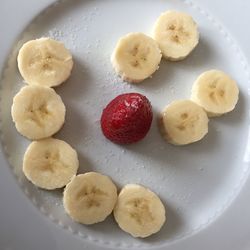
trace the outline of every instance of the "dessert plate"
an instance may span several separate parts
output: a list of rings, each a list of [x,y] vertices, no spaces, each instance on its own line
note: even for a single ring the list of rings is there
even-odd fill
[[[168,248],[182,240],[195,237],[214,222],[227,210],[241,190],[249,175],[249,127],[250,117],[249,82],[249,69],[246,59],[226,28],[208,12],[193,1],[172,0],[166,1],[157,0],[139,1],[114,1],[86,0],[64,1],[53,3],[32,20],[17,38],[2,69],[0,100],[0,124],[2,152],[1,156],[9,163],[2,167],[9,168],[14,175],[18,184],[35,207],[56,224],[78,237],[87,244],[94,244],[117,249],[144,249]],[[27,40],[48,36],[61,41],[71,50],[74,58],[74,68],[69,80],[54,90],[61,95],[67,109],[66,121],[63,128],[55,137],[65,140],[77,150],[80,162],[79,174],[88,171],[96,171],[109,175],[119,187],[129,183],[138,183],[149,187],[160,196],[167,209],[167,222],[159,233],[145,240],[135,239],[120,230],[111,215],[105,222],[91,226],[84,226],[74,222],[66,215],[62,205],[62,190],[52,191],[45,191],[37,188],[27,181],[22,172],[22,158],[29,141],[18,134],[12,121],[10,111],[13,97],[24,84],[16,66],[16,59],[19,48]],[[200,32],[200,42],[198,46],[188,58],[180,62],[169,62],[162,60],[159,70],[151,78],[137,85],[125,84],[114,72],[109,59],[117,40],[126,33],[140,31],[150,35],[155,21],[160,13],[169,9],[177,9],[191,14],[198,24]],[[192,84],[199,74],[210,69],[220,69],[231,75],[238,83],[240,90],[240,99],[234,111],[222,117],[210,120],[208,135],[201,141],[191,145],[180,147],[169,145],[161,138],[157,126],[157,114],[172,100],[189,98]],[[107,141],[102,134],[99,122],[102,110],[109,101],[119,94],[128,92],[138,92],[147,96],[151,102],[154,110],[154,119],[151,130],[144,140],[134,145],[120,146]]]

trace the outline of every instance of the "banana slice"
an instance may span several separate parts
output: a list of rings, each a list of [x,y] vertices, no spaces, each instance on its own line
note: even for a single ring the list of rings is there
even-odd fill
[[[154,193],[148,189],[142,186],[135,184],[126,184],[121,191],[118,197],[117,203],[114,210],[114,217],[121,229],[130,234],[134,237],[139,237],[144,238],[149,236],[159,231],[165,222],[166,219],[165,214],[165,210],[164,206],[158,196]]]
[[[192,89],[191,99],[198,104],[204,108],[207,112],[209,117],[218,116],[222,115],[231,111],[234,109],[237,103],[239,94],[239,90],[237,85],[235,81],[229,76],[223,72],[218,70],[211,70],[205,72],[198,77],[193,86]]]
[[[153,39],[146,35],[142,33],[130,33],[120,39],[117,44],[111,57],[111,61],[114,68],[117,73],[121,76],[123,80],[133,83],[138,83],[149,77],[159,68],[159,64],[161,60],[162,55],[157,43]]]
[[[65,210],[74,221],[79,222],[83,224],[92,224],[100,222],[104,220],[112,211],[114,207],[117,200],[117,189],[112,180],[108,177],[99,173],[93,172],[88,172],[90,173],[81,174],[73,178],[69,184],[66,187],[64,191],[63,201]]]
[[[193,102],[189,100],[179,100],[173,102],[166,107],[161,116],[160,122],[160,126],[161,132],[166,140],[170,143],[176,145],[184,145],[192,143],[200,140],[207,134],[208,130],[208,123],[209,121],[206,112],[200,106]]]
[[[16,95],[13,99],[13,102],[11,110],[12,118],[19,133],[28,138],[36,140],[44,138],[49,137],[59,131],[63,124],[65,120],[65,114],[66,110],[61,98],[52,88],[39,86],[24,86]]]
[[[68,144],[64,141],[52,138],[48,138],[39,141],[35,141],[30,144],[27,149],[24,155],[23,164],[23,171],[26,177],[35,185],[41,188],[45,189],[50,190],[63,187],[76,175],[79,163],[76,151]]]
[[[59,85],[66,80],[70,76],[73,65],[72,55],[65,47],[61,42],[54,40],[50,38],[39,38],[41,39],[32,40],[27,42],[22,46],[20,50],[17,58],[19,71],[26,82],[31,85],[40,85],[50,87]]]
[[[164,57],[169,60],[174,61],[181,60],[188,56],[191,52],[197,45],[199,41],[199,34],[198,30],[197,25],[191,16],[185,13],[172,10],[161,14],[161,15],[156,22],[154,27],[153,38],[157,41],[162,52]]]

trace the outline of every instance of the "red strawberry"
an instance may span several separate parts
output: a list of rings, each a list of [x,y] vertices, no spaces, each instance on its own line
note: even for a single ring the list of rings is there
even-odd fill
[[[148,99],[144,96],[138,93],[126,93],[118,96],[109,103],[103,111],[101,119],[101,127],[104,135],[110,140],[115,143],[122,144],[128,144],[136,142],[144,138],[148,132],[150,128],[152,121],[153,116],[152,109],[151,105]]]

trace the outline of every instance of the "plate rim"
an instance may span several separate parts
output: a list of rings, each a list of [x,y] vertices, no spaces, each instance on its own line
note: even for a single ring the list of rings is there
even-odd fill
[[[12,43],[13,42],[15,41],[13,40],[17,33],[20,33],[29,21],[31,21],[34,16],[35,16],[44,9],[48,7],[48,5],[50,5],[56,2],[56,0],[41,0],[40,2],[40,6],[36,7],[33,8],[33,12],[31,12],[29,17],[25,19],[19,27],[19,31],[18,29],[14,29],[12,32],[12,36],[8,36],[11,37],[7,39],[12,39]],[[0,57],[0,69],[3,73],[4,66],[3,62],[4,62],[8,53],[7,51],[0,48],[0,55],[2,52],[3,56],[5,52],[6,56]],[[1,147],[0,159],[0,163],[5,165],[6,163],[5,158],[2,152],[4,150],[2,145],[1,143],[0,149]],[[245,61],[249,72],[249,66],[247,61],[248,61],[243,53],[240,48],[237,47],[242,57]],[[30,6],[35,6],[32,1],[33,0],[27,0],[24,2]],[[15,0],[8,1],[6,0],[6,6],[11,5],[11,3],[15,2]],[[184,2],[191,3],[191,6],[194,7],[193,1],[185,0],[182,1]],[[240,192],[241,194],[244,188],[245,190],[246,182],[242,188],[241,188]],[[224,26],[219,26],[221,25],[216,21],[215,20],[215,25],[219,25],[218,27],[223,27],[224,29]],[[216,219],[217,220],[211,224],[213,224],[220,220],[221,215],[220,217]],[[228,210],[231,210],[232,204],[227,209],[227,213],[229,212]],[[246,181],[248,185],[250,181],[248,176]],[[250,148],[250,132],[248,142]],[[237,200],[238,196],[233,200],[233,204]],[[181,241],[184,241],[189,240],[189,238],[186,238]],[[249,157],[249,148],[248,151],[247,157]],[[11,45],[8,49],[8,52],[11,48]],[[164,244],[164,246],[169,246],[165,244]],[[206,229],[205,229],[201,231],[208,230]],[[249,163],[249,158],[248,160],[248,165]],[[0,29],[1,31],[1,27],[0,25]],[[192,238],[193,236],[189,237]],[[234,41],[234,39],[231,40]],[[233,43],[236,44],[238,43]],[[226,215],[229,216],[231,215]],[[170,246],[171,248],[171,243]]]

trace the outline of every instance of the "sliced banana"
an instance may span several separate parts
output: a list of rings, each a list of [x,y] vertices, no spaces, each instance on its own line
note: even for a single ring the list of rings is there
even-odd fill
[[[24,155],[23,164],[23,171],[26,177],[35,185],[41,188],[45,189],[50,190],[63,187],[76,175],[79,165],[79,163],[76,151],[68,144],[64,141],[52,138],[49,138],[38,141],[35,141],[30,144],[27,149]]]
[[[63,124],[65,120],[65,114],[66,110],[61,98],[52,88],[39,86],[25,86],[19,91],[13,99],[13,102],[11,110],[12,118],[19,133],[28,138],[34,140],[36,140],[44,138],[49,137],[59,131]]]
[[[191,16],[185,13],[172,10],[161,14],[157,20],[154,27],[153,38],[157,41],[162,52],[164,57],[169,60],[176,61],[181,60],[188,56],[197,45],[199,41],[199,34],[197,25]]]
[[[64,191],[63,201],[65,210],[74,221],[79,222],[83,224],[92,224],[100,222],[104,220],[112,211],[114,207],[117,200],[117,188],[109,177],[95,172],[88,172],[90,173],[81,174],[73,178],[69,184],[66,187]]]
[[[121,229],[130,234],[134,237],[147,237],[159,231],[165,222],[166,219],[165,214],[165,210],[164,206],[158,196],[154,193],[148,189],[142,186],[135,184],[129,184],[124,186],[120,193],[118,197],[117,203],[114,210],[114,217]]]
[[[191,99],[198,104],[204,108],[207,112],[209,117],[218,116],[222,115],[231,111],[234,109],[237,103],[239,94],[239,90],[236,82],[229,76],[225,73],[221,71],[217,70],[209,70],[200,75],[193,85],[192,90]]]
[[[167,106],[164,110],[161,115],[160,124],[160,128],[163,135],[166,140],[170,143],[176,145],[184,145],[192,143],[200,140],[207,134],[208,130],[208,123],[209,121],[206,113],[202,107],[193,102],[189,100],[179,100],[173,102]]]
[[[130,33],[120,39],[117,44],[111,57],[111,61],[114,68],[117,73],[121,76],[123,80],[133,83],[138,83],[149,77],[159,68],[159,64],[161,60],[162,55],[157,43],[153,39],[146,35],[142,33]]]
[[[22,46],[20,50],[17,58],[19,71],[26,82],[31,85],[40,85],[50,87],[59,85],[65,81],[70,76],[73,65],[72,55],[65,47],[63,43],[54,40],[50,38],[39,38],[41,39],[32,40],[27,42]]]

